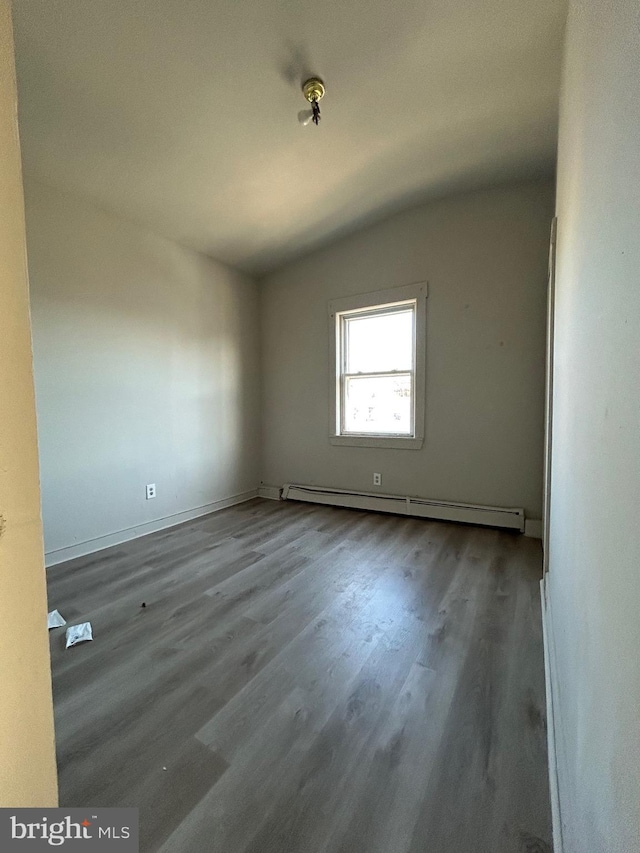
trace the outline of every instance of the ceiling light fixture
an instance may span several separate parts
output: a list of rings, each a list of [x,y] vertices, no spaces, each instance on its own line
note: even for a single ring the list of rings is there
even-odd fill
[[[311,105],[311,109],[302,111],[298,114],[299,122],[305,126],[312,122],[318,126],[321,116],[319,102],[325,95],[325,87],[323,81],[318,78],[314,77],[309,79],[303,84],[302,89],[304,95]]]

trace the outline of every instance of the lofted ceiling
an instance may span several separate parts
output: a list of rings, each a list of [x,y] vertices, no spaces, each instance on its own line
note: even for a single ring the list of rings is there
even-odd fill
[[[14,0],[20,127],[25,171],[52,185],[88,196],[101,206],[248,272],[260,274],[386,213],[444,193],[554,172],[559,82],[565,7],[563,0],[239,0]],[[320,126],[301,127],[296,116],[306,106],[299,85],[310,74],[320,75],[327,85]]]

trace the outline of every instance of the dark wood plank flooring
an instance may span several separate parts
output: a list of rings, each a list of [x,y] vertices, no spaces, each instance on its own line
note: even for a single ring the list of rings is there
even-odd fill
[[[71,622],[92,621],[95,641],[64,651],[64,629],[51,632],[52,659],[61,806],[134,806],[140,808],[141,850],[180,853],[537,853],[551,850],[539,585],[541,558],[539,542],[502,531],[308,505],[258,500],[49,569],[49,604]]]

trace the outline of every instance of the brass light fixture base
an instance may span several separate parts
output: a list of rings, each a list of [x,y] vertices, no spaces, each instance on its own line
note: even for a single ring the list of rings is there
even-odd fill
[[[308,79],[303,85],[302,90],[305,97],[310,103],[321,101],[325,94],[325,87],[323,81],[316,77]]]

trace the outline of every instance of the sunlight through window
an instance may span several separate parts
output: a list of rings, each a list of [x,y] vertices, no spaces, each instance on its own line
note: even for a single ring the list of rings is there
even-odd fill
[[[394,305],[344,313],[339,315],[339,362],[341,366],[340,383],[340,432],[344,435],[409,436],[414,435],[415,334],[416,312],[415,300]]]

